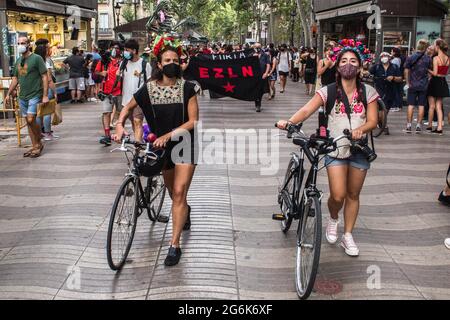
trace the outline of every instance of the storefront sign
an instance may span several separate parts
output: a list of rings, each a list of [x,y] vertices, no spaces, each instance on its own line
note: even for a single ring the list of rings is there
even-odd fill
[[[372,2],[368,1],[366,2],[341,8],[330,10],[323,12],[317,13],[316,16],[316,20],[323,20],[330,19],[336,17],[351,15],[361,13],[363,13],[367,11]]]
[[[4,55],[7,56],[9,55],[8,48],[8,28],[5,26],[3,26],[1,32],[1,38]]]

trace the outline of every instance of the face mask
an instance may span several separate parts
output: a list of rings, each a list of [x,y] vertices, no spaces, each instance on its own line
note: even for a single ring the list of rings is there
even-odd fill
[[[124,54],[124,58],[128,60],[132,59],[133,55],[133,54],[127,51],[125,51]]]
[[[114,58],[120,56],[120,52],[121,54],[120,50],[116,49],[112,49],[111,54],[112,57]]]
[[[28,46],[24,45],[20,45],[19,44],[18,49],[19,54],[23,54],[27,52],[28,50]]]
[[[339,68],[339,72],[341,75],[343,79],[350,80],[356,78],[357,74],[358,74],[359,68],[349,63],[345,65],[340,67]]]
[[[178,64],[172,63],[170,64],[164,65],[162,71],[164,75],[165,75],[169,78],[173,78],[178,77],[181,75],[181,68]]]
[[[382,57],[384,58],[381,58],[381,61],[383,64],[387,64],[389,62],[389,58],[386,57]]]

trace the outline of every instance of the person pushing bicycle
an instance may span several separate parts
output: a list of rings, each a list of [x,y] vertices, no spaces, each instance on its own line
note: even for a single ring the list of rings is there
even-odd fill
[[[365,138],[377,125],[378,118],[377,113],[377,102],[379,95],[373,87],[361,83],[360,74],[364,61],[370,59],[370,52],[360,43],[347,39],[340,42],[341,48],[337,58],[337,77],[336,82],[320,89],[313,98],[287,121],[281,119],[277,124],[277,128],[284,129],[291,124],[296,124],[304,122],[322,106],[326,107],[327,128],[332,137],[339,137],[345,129],[350,129],[353,140],[360,140]],[[370,163],[365,155],[353,149],[348,139],[342,139],[337,144],[337,150],[327,155],[325,159],[330,189],[330,196],[328,202],[330,217],[326,231],[327,241],[331,244],[336,244],[338,237],[339,211],[344,207],[345,232],[342,238],[341,244],[348,256],[359,256],[359,250],[353,239],[352,232],[356,224],[360,203],[360,195]]]

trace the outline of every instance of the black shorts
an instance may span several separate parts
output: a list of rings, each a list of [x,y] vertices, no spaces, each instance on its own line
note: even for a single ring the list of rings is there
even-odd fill
[[[287,72],[279,71],[279,75],[282,76],[288,76],[289,74],[289,72]]]
[[[178,142],[170,141],[167,146],[165,152],[163,170],[169,170],[174,169],[176,164],[192,164],[197,165],[198,159],[199,148],[198,143],[194,140],[194,136],[195,135],[191,134],[191,140],[190,147],[186,149],[181,149],[180,154],[172,154],[173,150],[178,143],[182,143],[182,141]],[[187,157],[184,155],[184,151],[187,151],[189,153]]]
[[[421,91],[413,89],[408,89],[407,100],[409,106],[425,106],[427,103],[427,91]]]

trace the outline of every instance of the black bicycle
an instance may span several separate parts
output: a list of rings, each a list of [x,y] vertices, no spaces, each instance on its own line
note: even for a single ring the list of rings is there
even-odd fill
[[[321,248],[322,230],[321,200],[323,193],[317,189],[317,176],[320,162],[324,156],[336,150],[338,141],[345,138],[351,138],[351,134],[348,130],[344,130],[344,135],[336,138],[325,138],[315,135],[308,138],[301,129],[303,124],[295,125],[291,124],[286,128],[288,138],[293,138],[293,143],[301,148],[300,153],[293,153],[286,172],[284,182],[279,188],[278,201],[281,210],[281,214],[274,214],[272,218],[281,222],[281,230],[286,234],[290,228],[293,220],[299,220],[297,231],[296,252],[296,265],[295,276],[297,293],[300,299],[307,299],[313,289],[318,268]],[[306,171],[304,167],[305,156],[312,165],[305,182],[304,179]]]
[[[116,271],[121,270],[126,262],[127,257],[131,248],[136,228],[138,218],[146,209],[149,219],[154,222],[158,221],[168,223],[168,217],[160,216],[161,209],[165,198],[166,189],[161,172],[164,154],[164,150],[153,150],[150,143],[145,144],[131,141],[127,138],[123,138],[121,147],[115,149],[110,152],[119,151],[124,152],[127,158],[129,170],[118,192],[112,208],[107,237],[107,257],[108,263],[111,269]],[[130,160],[128,153],[131,153],[132,159]],[[146,184],[141,182],[147,178]]]

